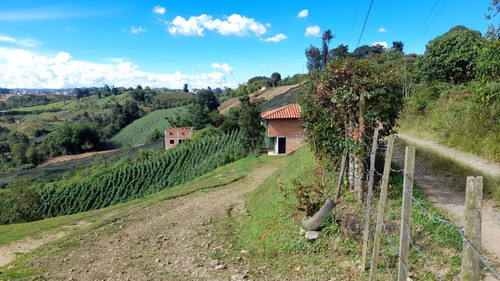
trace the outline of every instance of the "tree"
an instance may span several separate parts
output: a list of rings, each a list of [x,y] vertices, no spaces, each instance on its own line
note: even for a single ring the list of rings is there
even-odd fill
[[[404,44],[404,43],[400,41],[393,41],[392,44],[392,49],[396,50],[402,53],[405,53],[403,52]]]
[[[188,88],[188,84],[184,84],[183,91],[184,92],[189,92]]]
[[[241,103],[240,115],[238,124],[240,128],[241,132],[241,141],[245,150],[254,154],[258,154],[257,153],[258,144],[262,142],[263,136],[264,128],[261,123],[260,108],[254,104],[250,102],[249,97],[243,97],[240,99]]]
[[[353,55],[354,57],[359,59],[366,58],[371,51],[372,51],[372,47],[371,47],[367,45],[363,45],[357,48],[353,51]]]
[[[271,79],[273,86],[277,86],[278,84],[281,80],[281,76],[278,72],[274,72],[273,74],[272,72]]]
[[[109,92],[112,90],[110,88],[106,83],[103,88],[103,91],[105,92]]]
[[[305,53],[307,61],[307,68],[309,72],[322,69],[321,68],[321,51],[316,47],[312,45],[309,46],[311,47],[307,48],[306,47]]]
[[[349,56],[348,47],[347,45],[340,44],[338,47],[333,49],[329,51],[329,60],[330,62],[337,61],[341,59],[345,58]]]
[[[211,90],[202,90],[197,93],[196,102],[196,103],[202,107],[206,107],[208,110],[210,112],[217,109],[219,105],[218,101],[213,91]]]
[[[380,138],[393,133],[393,128],[403,103],[400,80],[388,66],[368,60],[362,60],[344,59],[344,60],[329,64],[325,71],[312,77],[312,82],[301,96],[302,117],[309,141],[320,164],[324,161],[336,163],[342,156],[347,146],[349,153],[349,185],[359,198],[362,194],[362,186],[364,174],[364,161],[367,155],[371,136],[375,127],[383,125]]]
[[[426,81],[438,81],[452,83],[456,84],[468,82],[475,78],[476,72],[477,59],[480,55],[480,51],[484,45],[486,40],[482,37],[480,32],[472,30],[462,26],[456,26],[451,29],[442,35],[437,37],[429,42],[426,46],[426,50],[424,54],[418,62],[421,78]]]
[[[61,127],[56,133],[55,138],[56,143],[64,148],[68,154],[74,154],[89,151],[99,146],[100,144],[100,139],[99,132],[94,124],[88,123],[76,123],[78,124],[66,125]]]
[[[321,69],[325,69],[326,66],[328,61],[329,48],[329,44],[332,39],[336,36],[331,33],[331,30],[327,30],[323,33],[322,38],[322,42],[321,61]]]

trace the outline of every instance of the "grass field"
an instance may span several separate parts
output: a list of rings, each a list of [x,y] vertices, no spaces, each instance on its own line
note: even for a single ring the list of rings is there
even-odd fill
[[[162,134],[167,129],[171,127],[170,124],[166,118],[172,117],[176,114],[182,114],[186,112],[186,108],[182,108],[175,108],[155,111],[147,114],[141,118],[136,120],[124,128],[110,140],[114,147],[119,148],[141,144],[145,143],[149,134],[158,129]]]

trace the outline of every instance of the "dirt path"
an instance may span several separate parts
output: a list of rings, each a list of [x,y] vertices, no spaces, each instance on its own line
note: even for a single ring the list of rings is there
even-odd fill
[[[447,213],[451,220],[458,225],[464,225],[465,199],[465,192],[457,189],[459,181],[464,181],[467,179],[455,179],[449,176],[435,171],[423,161],[417,158],[415,165],[415,180],[417,185],[423,192],[431,203]],[[486,253],[491,265],[499,272],[500,270],[500,213],[494,209],[499,204],[491,200],[483,200],[482,228],[482,248]],[[446,156],[454,159],[468,165],[473,165],[474,168],[493,175],[500,175],[500,166],[480,158],[462,153],[449,148],[446,148],[434,142],[422,140],[402,134],[398,134],[399,138],[406,140],[418,147],[419,146],[434,150]],[[404,163],[404,147],[395,147],[393,160],[403,167]],[[488,280],[497,280],[495,279],[485,279]]]
[[[90,230],[75,236],[64,242],[77,245],[61,250],[56,249],[27,261],[28,266],[39,269],[44,268],[40,277],[49,280],[216,280],[242,279],[247,274],[242,262],[244,256],[238,260],[225,260],[226,250],[219,246],[214,246],[215,235],[210,230],[216,218],[230,215],[233,209],[241,211],[244,197],[278,169],[267,163],[253,171],[244,178],[227,186],[218,188],[209,192],[200,192],[152,206],[146,206],[132,213],[127,213],[102,223]]]

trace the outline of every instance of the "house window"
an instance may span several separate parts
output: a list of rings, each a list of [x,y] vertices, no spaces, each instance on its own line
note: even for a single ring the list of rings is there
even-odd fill
[[[183,142],[184,140],[183,139],[179,139],[179,144]]]
[[[169,135],[172,136],[173,134],[173,132],[169,132]]]
[[[170,144],[174,144],[174,140],[172,138],[170,141]]]

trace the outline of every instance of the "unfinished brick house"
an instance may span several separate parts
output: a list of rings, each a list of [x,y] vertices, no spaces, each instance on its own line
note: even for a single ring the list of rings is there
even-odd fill
[[[172,148],[181,143],[186,139],[190,138],[193,132],[194,132],[194,128],[192,127],[179,127],[177,128],[172,128],[165,130],[165,146],[166,150]]]
[[[288,154],[294,151],[304,143],[305,139],[305,131],[300,127],[301,123],[300,117],[301,109],[298,104],[291,104],[286,106],[262,113],[261,116],[265,121],[266,129],[266,147],[270,154]]]

